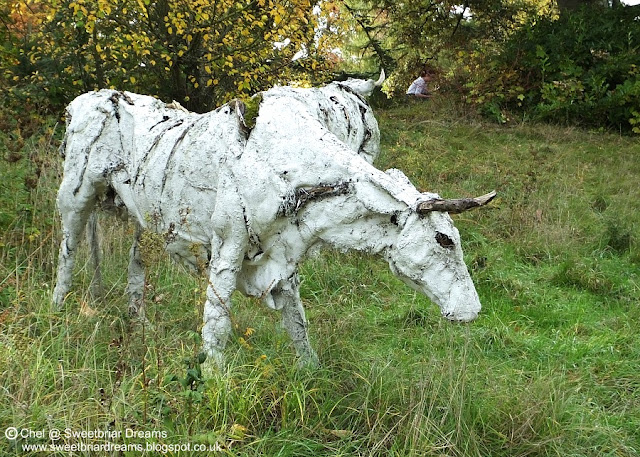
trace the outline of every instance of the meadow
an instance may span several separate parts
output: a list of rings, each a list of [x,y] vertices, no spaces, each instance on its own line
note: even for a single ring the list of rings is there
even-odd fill
[[[109,219],[102,227],[106,297],[98,302],[89,295],[91,275],[85,248],[77,264],[74,291],[61,312],[53,312],[50,303],[60,235],[54,201],[62,165],[56,149],[61,133],[60,125],[27,142],[20,161],[0,160],[0,374],[0,456],[42,455],[395,456],[517,457],[532,456],[637,456],[640,452],[640,145],[637,138],[515,120],[504,126],[482,122],[462,107],[445,99],[377,110],[383,146],[378,168],[401,168],[419,188],[450,197],[480,195],[496,188],[499,196],[489,207],[455,216],[467,263],[484,307],[477,321],[455,325],[441,318],[437,306],[396,279],[382,260],[357,253],[322,252],[302,265],[302,296],[310,323],[310,337],[322,364],[317,370],[296,369],[296,357],[278,316],[256,300],[234,296],[234,335],[227,349],[228,368],[211,379],[202,379],[199,334],[206,281],[190,276],[161,255],[148,273],[146,293],[149,324],[131,321],[127,315],[126,268],[133,225]],[[61,430],[56,445],[130,445],[130,449],[24,451],[23,444],[50,444],[50,430]],[[106,431],[112,436],[78,436],[81,432]],[[193,450],[194,445],[214,446],[212,453]],[[20,436],[10,441],[5,435],[13,426]],[[38,173],[37,185],[24,189]]]

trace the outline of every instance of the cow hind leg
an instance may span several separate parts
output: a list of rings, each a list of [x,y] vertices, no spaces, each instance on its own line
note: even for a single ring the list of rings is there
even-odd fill
[[[87,243],[88,241],[93,272],[91,283],[91,291],[94,299],[100,299],[103,295],[103,289],[101,273],[101,266],[100,239],[98,233],[98,227],[97,214],[94,210],[90,215],[87,222],[86,229]]]
[[[318,356],[310,344],[308,337],[308,324],[300,297],[299,290],[299,282],[296,274],[289,281],[285,282],[272,291],[271,294],[274,300],[276,307],[282,309],[282,324],[291,338],[302,366],[316,367],[318,364]]]
[[[128,270],[128,280],[127,291],[129,298],[129,313],[131,317],[145,319],[144,299],[145,269],[140,253],[139,244],[140,237],[142,233],[142,227],[136,222],[135,234],[134,241],[130,249],[130,254]]]
[[[56,285],[53,292],[53,302],[56,309],[61,309],[64,301],[71,288],[73,271],[78,246],[82,238],[83,231],[94,208],[96,197],[96,189],[90,182],[84,182],[80,188],[74,191],[72,183],[63,181],[57,197],[57,202],[62,224],[62,238],[59,253]]]

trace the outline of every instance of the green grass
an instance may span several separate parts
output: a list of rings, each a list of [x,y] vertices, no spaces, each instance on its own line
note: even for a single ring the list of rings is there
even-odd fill
[[[204,283],[163,259],[151,273],[147,297],[150,327],[129,321],[126,315],[126,266],[131,227],[113,222],[104,225],[106,299],[95,303],[88,294],[90,279],[85,252],[78,263],[74,292],[63,312],[53,313],[49,305],[59,232],[53,204],[61,166],[48,140],[26,144],[26,154],[36,154],[46,164],[36,189],[26,194],[21,178],[30,169],[27,161],[1,162],[3,207],[0,276],[0,455],[28,455],[19,448],[24,443],[48,443],[48,439],[5,440],[6,427],[36,429],[165,431],[161,438],[121,438],[116,444],[221,444],[223,456],[634,456],[640,454],[640,249],[640,147],[636,139],[565,128],[528,124],[502,127],[481,123],[447,100],[427,102],[378,112],[384,149],[377,166],[401,168],[419,187],[449,197],[478,194],[497,188],[500,197],[488,208],[455,216],[468,263],[484,308],[478,320],[465,326],[443,321],[435,305],[397,280],[381,260],[362,255],[325,252],[302,265],[302,295],[311,325],[310,334],[323,366],[315,371],[297,369],[288,336],[278,326],[279,316],[255,300],[235,296],[234,337],[228,348],[228,371],[207,381],[200,378],[198,359]],[[62,439],[60,443],[104,444],[104,439]],[[86,453],[76,455],[141,455],[136,452]],[[174,455],[205,455],[201,452],[179,452]]]

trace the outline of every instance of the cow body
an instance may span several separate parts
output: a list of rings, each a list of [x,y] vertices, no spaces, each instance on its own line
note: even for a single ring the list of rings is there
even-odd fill
[[[312,248],[327,244],[342,250],[355,249],[385,256],[395,274],[433,299],[449,319],[468,321],[476,317],[481,305],[464,264],[457,231],[447,213],[417,214],[418,205],[436,195],[419,193],[400,171],[381,172],[371,165],[379,149],[378,125],[363,97],[351,87],[335,83],[320,89],[275,88],[263,93],[254,127],[246,127],[239,104],[233,102],[209,113],[200,115],[172,109],[152,97],[108,91],[86,94],[73,101],[67,110],[70,118],[63,148],[65,159],[64,178],[57,197],[64,227],[54,299],[59,307],[70,289],[74,253],[84,225],[100,201],[135,219],[140,232],[144,229],[164,234],[167,252],[195,270],[205,268],[209,278],[203,328],[204,348],[211,358],[219,362],[230,330],[230,298],[233,290],[264,299],[269,307],[283,311],[283,323],[293,339],[297,352],[307,361],[315,362],[316,356],[307,339],[307,325],[298,290],[297,267]],[[133,243],[129,269],[130,309],[139,310],[145,276],[137,243]],[[446,246],[436,240],[442,235],[452,243]]]

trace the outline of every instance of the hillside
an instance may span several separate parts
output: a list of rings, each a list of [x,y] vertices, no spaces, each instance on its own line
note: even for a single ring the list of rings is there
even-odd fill
[[[126,314],[126,269],[132,226],[111,221],[104,225],[104,281],[109,287],[105,300],[95,303],[88,294],[90,279],[85,252],[78,263],[75,290],[63,312],[53,313],[49,304],[60,233],[53,202],[61,168],[53,140],[60,132],[27,142],[23,152],[35,160],[1,161],[0,318],[0,429],[165,431],[154,438],[124,437],[113,441],[122,444],[220,444],[220,455],[397,456],[634,456],[640,453],[640,301],[640,146],[636,139],[560,127],[514,123],[507,127],[479,122],[462,108],[437,99],[429,102],[378,110],[383,152],[376,166],[402,169],[418,187],[449,197],[481,195],[495,188],[500,195],[490,207],[454,217],[462,238],[465,257],[484,307],[480,317],[472,324],[456,325],[441,319],[437,307],[396,279],[383,261],[362,255],[326,252],[306,262],[302,270],[302,294],[310,324],[310,337],[323,365],[316,371],[297,370],[288,337],[278,328],[279,316],[255,300],[235,296],[234,337],[227,350],[229,371],[213,379],[199,378],[199,328],[206,281],[193,278],[162,257],[148,276],[147,298],[150,326],[130,321]],[[49,443],[47,438],[30,437],[12,441],[0,438],[1,455],[24,455],[22,444]],[[105,444],[105,438],[62,437],[58,444]],[[35,189],[25,191],[25,177],[34,176],[41,169]],[[100,455],[139,455],[112,451]],[[193,450],[178,455],[204,455]],[[62,450],[49,455],[70,455]]]

